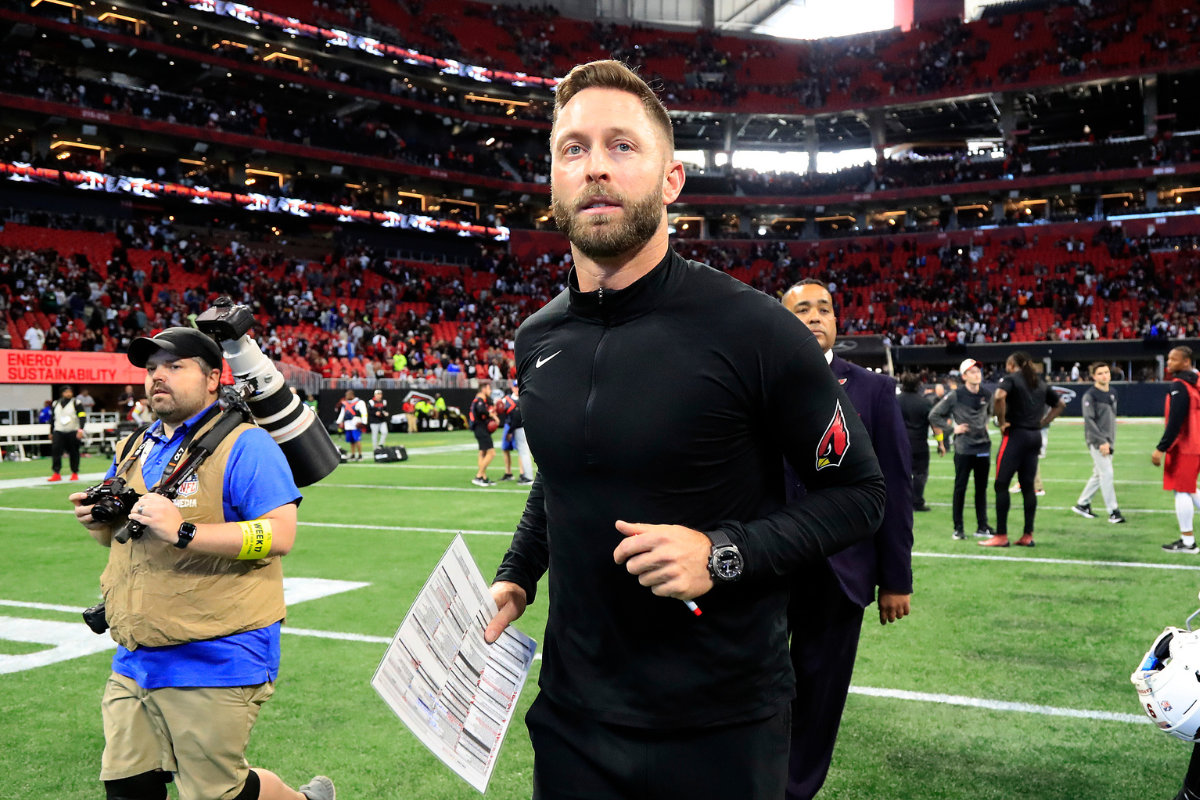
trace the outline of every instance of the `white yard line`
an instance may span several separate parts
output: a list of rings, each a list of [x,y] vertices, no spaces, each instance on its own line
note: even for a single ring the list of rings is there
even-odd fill
[[[391,531],[474,535],[505,536],[509,537],[513,536],[513,531],[472,530],[468,529],[449,529],[426,527],[392,526],[342,523],[309,522],[301,521],[298,526],[343,529],[376,530]]]
[[[1152,509],[1130,508],[1121,508],[1122,513],[1131,513],[1169,514],[1174,515],[1175,513],[1174,509]],[[1044,501],[1039,499],[1038,506],[1038,510],[1049,510],[1064,511],[1071,510],[1071,507],[1044,506]],[[952,503],[935,502],[931,502],[927,505],[949,508],[952,507]],[[1014,506],[1019,505],[1021,496],[1020,493],[1012,493]],[[994,508],[994,504],[989,504],[989,508]]]
[[[0,606],[64,612],[65,613],[81,613],[87,609],[77,607],[53,604],[7,600],[0,599]]]
[[[1085,484],[1088,479],[1066,478],[1050,478],[1042,477],[1042,482],[1068,483],[1075,484]],[[1113,482],[1117,484],[1142,485],[1154,485],[1161,486],[1162,480],[1151,481],[1139,480],[1124,480],[1118,479]],[[956,476],[950,475],[931,475],[928,479],[935,480],[954,480]]]
[[[77,486],[85,488],[99,482],[104,476],[104,472],[80,474],[80,480],[73,482],[65,479],[60,482],[49,482],[47,476],[17,479],[0,480],[0,490],[22,488],[47,487],[53,486],[58,487],[72,487]]]
[[[517,493],[507,489],[498,489],[494,487],[479,487],[475,488],[467,487],[402,486],[388,485],[353,484],[332,483],[318,483],[305,488],[306,492],[316,488],[346,488],[414,491],[455,492],[478,492],[495,494],[510,493]],[[520,485],[512,481],[512,486],[517,489],[527,491],[532,484]]]
[[[1112,712],[1075,709],[943,694],[936,694],[870,687],[850,686],[850,693],[874,697],[972,707],[998,711],[1026,713],[1048,716],[1057,716],[1139,724],[1152,722],[1147,716]]]
[[[54,649],[17,657],[6,657],[11,663],[9,670],[0,665],[0,672],[22,671],[62,660],[112,649],[116,645],[106,637],[95,637],[80,623],[65,623],[40,620],[0,617],[0,626],[8,638],[22,641],[57,645]],[[944,694],[937,694],[871,687],[851,686],[849,693],[871,697],[971,707],[987,710],[1138,724],[1150,722],[1145,716],[1112,712],[1057,707]],[[392,637],[298,628],[283,624],[281,633],[305,637],[387,645]],[[85,609],[70,606],[0,599],[0,606],[80,613]],[[343,591],[365,585],[346,582],[324,581],[329,584],[346,583]],[[534,658],[541,661],[541,652]]]
[[[410,455],[434,455],[473,451],[478,451],[478,444],[459,444],[455,445],[447,445],[423,447],[406,448],[406,452]]]
[[[1097,567],[1142,568],[1170,570],[1200,571],[1200,566],[1183,564],[1170,564],[1139,562],[1125,562],[1023,557],[975,554],[952,553],[913,552],[912,557],[994,561],[1020,562],[1086,566]]]

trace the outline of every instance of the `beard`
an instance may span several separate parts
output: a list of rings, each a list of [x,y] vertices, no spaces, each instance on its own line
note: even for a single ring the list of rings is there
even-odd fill
[[[557,227],[580,252],[592,259],[607,259],[614,258],[643,245],[651,239],[661,225],[663,214],[663,200],[661,191],[653,191],[631,202],[624,194],[603,191],[594,187],[583,191],[575,201],[567,202],[557,198],[552,189],[551,210]],[[582,207],[598,198],[610,199],[621,206],[622,213],[619,219],[607,214],[579,216]]]
[[[193,408],[196,404],[188,397],[179,398],[174,391],[162,389],[154,389],[148,398],[149,408],[156,418],[169,425],[176,425],[185,421],[200,411],[204,405]],[[171,391],[166,396],[154,396],[153,391]]]

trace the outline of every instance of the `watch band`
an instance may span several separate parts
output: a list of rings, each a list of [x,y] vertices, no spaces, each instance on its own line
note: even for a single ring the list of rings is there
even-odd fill
[[[711,542],[714,550],[719,547],[726,546],[732,546],[733,544],[731,540],[723,530],[718,529],[704,532]]]

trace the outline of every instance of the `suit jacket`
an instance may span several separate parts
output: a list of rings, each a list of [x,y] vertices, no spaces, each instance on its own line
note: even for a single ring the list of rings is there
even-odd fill
[[[907,595],[912,592],[911,556],[913,543],[912,455],[907,433],[896,396],[896,383],[893,378],[867,370],[834,356],[831,367],[865,426],[885,477],[886,495],[884,520],[874,536],[832,556],[828,560],[846,596],[864,609],[875,600],[875,586]],[[788,464],[786,471],[789,501],[805,493],[805,488]]]

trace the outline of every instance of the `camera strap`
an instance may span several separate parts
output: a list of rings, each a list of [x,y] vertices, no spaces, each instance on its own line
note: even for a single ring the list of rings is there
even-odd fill
[[[156,491],[169,476],[173,476],[179,464],[188,453],[191,443],[196,436],[213,418],[221,413],[220,404],[215,402],[208,410],[190,429],[167,463],[154,487],[150,488],[151,493]]]

